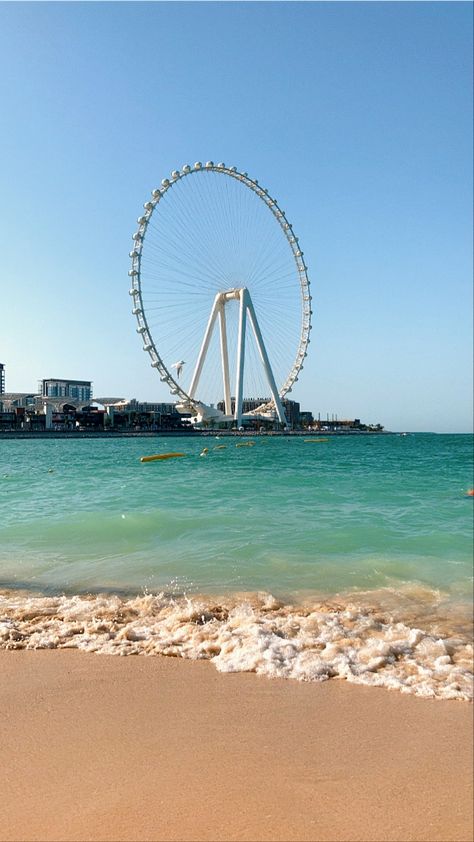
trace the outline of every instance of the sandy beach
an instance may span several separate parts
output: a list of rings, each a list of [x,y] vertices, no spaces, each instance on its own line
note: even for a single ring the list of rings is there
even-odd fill
[[[0,652],[2,795],[0,802],[1,840],[244,840],[427,840],[472,840],[472,708],[468,703],[424,700],[379,688],[352,686],[340,679],[317,683],[271,680],[250,674],[221,675],[208,663],[160,657],[110,657],[70,651]]]

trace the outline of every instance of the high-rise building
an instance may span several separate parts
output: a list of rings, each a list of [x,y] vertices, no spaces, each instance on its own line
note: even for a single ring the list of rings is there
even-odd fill
[[[0,394],[4,394],[5,392],[5,368],[4,364],[0,363]]]

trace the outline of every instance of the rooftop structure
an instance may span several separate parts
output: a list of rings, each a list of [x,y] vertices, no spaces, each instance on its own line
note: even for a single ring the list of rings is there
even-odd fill
[[[13,409],[23,407],[35,407],[38,395],[31,393],[26,393],[2,392],[0,401],[3,406],[3,410]]]
[[[61,398],[69,398],[81,402],[89,402],[92,398],[92,381],[87,381],[71,380],[52,378],[50,379],[44,379],[39,382],[39,391],[42,397]]]

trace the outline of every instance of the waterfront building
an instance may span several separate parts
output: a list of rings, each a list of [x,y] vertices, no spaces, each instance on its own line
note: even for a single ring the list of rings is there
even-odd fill
[[[92,381],[69,380],[53,378],[45,379],[39,382],[39,391],[42,397],[51,398],[68,398],[83,403],[91,402],[92,396]]]
[[[351,419],[338,419],[337,416],[330,419],[322,420],[318,415],[318,420],[314,422],[314,429],[315,429],[325,432],[382,432],[384,429],[383,425],[379,424],[363,424],[359,418]]]
[[[4,392],[0,397],[0,431],[12,431],[22,429],[39,429],[44,423],[44,416],[38,415],[37,395],[30,393],[8,393]]]
[[[14,411],[18,408],[27,408],[25,407],[33,408],[36,406],[38,395],[31,393],[23,393],[5,392],[1,394],[0,402],[2,405],[3,411]]]
[[[105,408],[106,412],[104,422],[106,429],[160,430],[164,429],[171,430],[181,430],[189,427],[189,415],[178,413],[175,403],[155,402],[140,402],[133,398],[128,400],[121,399],[97,398],[96,402]]]
[[[298,402],[284,398],[281,402],[285,412],[287,423],[290,428],[298,428],[300,421],[300,405]],[[250,413],[254,411],[260,407],[269,403],[271,399],[270,397],[247,398],[242,399],[242,410],[243,414]],[[248,425],[253,423],[264,424],[266,419],[255,416],[255,419],[244,419],[244,424]],[[225,411],[224,401],[217,403],[217,408],[223,412]],[[231,412],[235,413],[235,398],[231,397]]]

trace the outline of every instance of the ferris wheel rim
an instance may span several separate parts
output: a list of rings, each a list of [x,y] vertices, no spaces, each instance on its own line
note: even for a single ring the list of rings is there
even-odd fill
[[[248,173],[238,170],[235,166],[229,167],[222,163],[215,164],[211,161],[204,164],[197,162],[192,166],[186,163],[180,170],[173,170],[169,178],[162,179],[160,187],[152,190],[151,199],[144,203],[144,213],[138,219],[138,230],[131,236],[135,247],[130,251],[131,267],[128,274],[131,279],[129,293],[133,300],[132,312],[137,322],[136,332],[143,337],[143,349],[151,357],[151,366],[159,371],[161,381],[167,384],[172,395],[177,396],[183,403],[196,406],[201,403],[197,397],[191,397],[173,377],[158,350],[149,326],[143,301],[141,281],[141,268],[142,252],[148,226],[155,210],[166,192],[182,179],[202,171],[219,173],[235,179],[254,192],[269,209],[278,223],[291,249],[296,267],[301,297],[301,322],[300,337],[297,352],[289,373],[278,391],[279,397],[283,399],[291,390],[304,366],[312,325],[312,317],[310,286],[307,266],[296,235],[284,212],[279,206],[277,200],[270,196],[269,191],[261,186],[257,180],[249,177]]]

